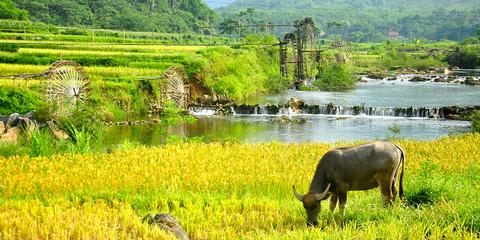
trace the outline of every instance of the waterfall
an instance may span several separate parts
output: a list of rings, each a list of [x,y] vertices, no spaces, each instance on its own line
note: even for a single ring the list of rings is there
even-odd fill
[[[309,105],[305,104],[299,109],[294,109],[287,105],[244,105],[206,106],[194,106],[189,108],[189,111],[194,115],[270,115],[274,116],[283,115],[290,116],[299,115],[322,115],[345,116],[367,116],[390,117],[417,118],[445,118],[444,110],[450,107],[427,108],[421,107],[377,107],[355,106],[336,106],[330,103],[326,105]]]

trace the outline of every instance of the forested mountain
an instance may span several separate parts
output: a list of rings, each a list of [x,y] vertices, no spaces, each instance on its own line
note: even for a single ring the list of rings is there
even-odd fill
[[[173,32],[201,32],[203,26],[207,26],[215,17],[215,13],[206,6],[202,0],[0,0],[0,10],[4,4],[6,6],[12,10],[12,1],[16,6],[16,8],[28,11],[28,18],[33,21],[40,21],[46,23],[64,26],[81,26],[112,29],[120,29],[142,31]],[[15,18],[6,16],[0,13],[0,18]]]
[[[401,38],[438,40],[442,39],[461,40],[468,36],[475,35],[480,26],[480,0],[407,0],[403,1],[391,0],[266,0],[262,1],[254,0],[239,0],[228,6],[218,10],[221,16],[220,21],[223,27],[223,31],[227,32],[234,29],[227,26],[237,24],[263,24],[268,22],[278,24],[290,24],[294,21],[302,19],[308,16],[313,17],[320,34],[327,38],[340,39],[363,42],[370,41],[383,41],[390,37]],[[276,34],[280,34],[292,30],[284,27],[275,29]],[[244,28],[243,33],[258,31],[252,28]]]

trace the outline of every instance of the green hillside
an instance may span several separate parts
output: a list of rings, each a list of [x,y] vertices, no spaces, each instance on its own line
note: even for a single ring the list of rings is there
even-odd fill
[[[123,29],[125,30],[188,33],[193,32],[202,32],[204,27],[211,21],[215,19],[215,13],[206,6],[202,0],[104,0],[100,1],[94,0],[0,0],[0,18],[7,19],[23,19],[27,18],[26,11],[28,12],[28,19],[32,21],[39,21],[44,23],[65,26],[81,26],[97,28],[116,29]],[[13,14],[4,14],[7,10]]]
[[[221,16],[221,21],[224,25],[228,23],[268,23],[287,24],[311,15],[317,24],[318,32],[331,39],[344,39],[353,41],[366,42],[371,41],[375,42],[387,40],[390,35],[398,33],[400,38],[439,40],[443,39],[456,40],[461,40],[468,36],[475,35],[480,26],[480,0],[455,0],[451,1],[443,0],[434,1],[430,0],[409,1],[377,0],[331,0],[327,1],[309,0],[267,0],[263,1],[247,0],[239,0],[227,7],[218,10]],[[277,28],[273,30],[278,34],[286,32],[289,28]],[[256,31],[254,29],[245,29],[244,33]]]

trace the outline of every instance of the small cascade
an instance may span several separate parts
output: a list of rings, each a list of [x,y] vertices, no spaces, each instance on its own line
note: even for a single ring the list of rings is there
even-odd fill
[[[284,116],[301,115],[324,115],[347,116],[366,116],[389,117],[416,118],[443,118],[452,119],[448,116],[456,113],[455,108],[449,107],[430,108],[418,107],[389,107],[343,106],[336,106],[330,103],[326,105],[310,105],[304,104],[300,109],[294,109],[287,105],[247,105],[209,106],[196,106],[188,108],[193,115],[270,115],[276,116],[280,115]],[[443,113],[447,110],[447,114]]]
[[[193,115],[206,116],[210,115],[214,115],[216,111],[216,108],[214,107],[200,106],[196,106],[194,107],[190,107],[189,110]]]

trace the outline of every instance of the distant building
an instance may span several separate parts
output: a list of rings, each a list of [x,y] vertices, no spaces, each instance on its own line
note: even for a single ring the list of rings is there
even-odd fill
[[[400,36],[398,31],[394,31],[390,30],[388,34],[388,37],[391,38],[398,38]]]

